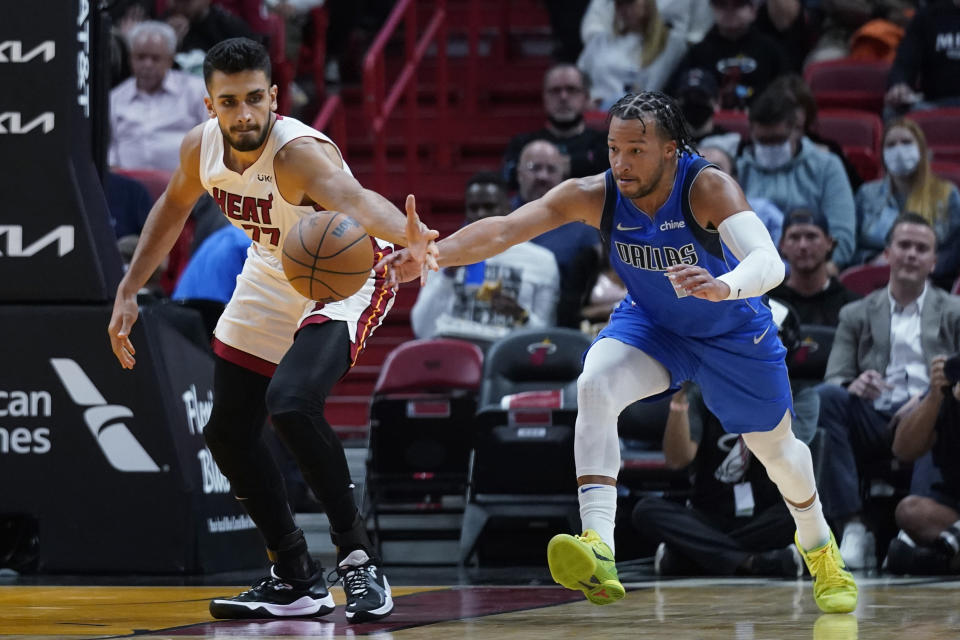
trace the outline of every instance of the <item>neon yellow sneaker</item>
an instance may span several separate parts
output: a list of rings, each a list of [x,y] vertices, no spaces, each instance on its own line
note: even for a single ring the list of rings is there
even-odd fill
[[[851,573],[846,570],[832,531],[829,542],[818,548],[808,551],[804,551],[795,535],[795,543],[808,568],[813,579],[814,598],[817,605],[824,613],[850,613],[857,607],[858,589]]]
[[[598,605],[610,604],[623,598],[626,592],[619,580],[613,555],[608,545],[604,543],[595,531],[588,529],[580,536],[562,534],[554,536],[549,542],[547,551],[548,563],[552,577],[556,582],[569,589],[583,591],[589,601]]]

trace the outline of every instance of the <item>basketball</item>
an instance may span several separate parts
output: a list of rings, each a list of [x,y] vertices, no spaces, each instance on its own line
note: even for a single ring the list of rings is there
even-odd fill
[[[372,243],[364,228],[354,219],[342,212],[319,212],[302,218],[288,234],[283,243],[282,266],[289,283],[304,297],[324,303],[334,302],[351,296],[361,288],[368,278],[373,266],[374,256]]]

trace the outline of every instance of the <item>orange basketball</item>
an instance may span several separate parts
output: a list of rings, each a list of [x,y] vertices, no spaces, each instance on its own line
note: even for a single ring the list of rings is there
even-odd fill
[[[360,224],[344,212],[317,212],[301,219],[284,240],[282,252],[282,266],[287,279],[296,290],[307,298],[325,303],[337,301],[351,296],[361,288],[370,275],[374,258],[372,241]]]

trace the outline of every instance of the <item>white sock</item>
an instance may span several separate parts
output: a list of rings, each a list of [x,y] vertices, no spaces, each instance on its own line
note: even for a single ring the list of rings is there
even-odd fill
[[[578,494],[582,526],[584,530],[593,529],[615,554],[614,535],[615,521],[617,502],[617,492],[616,487],[604,484],[586,484],[579,487]]]
[[[822,508],[819,495],[815,493],[813,503],[801,509],[788,502],[787,506],[797,526],[797,536],[801,547],[806,551],[821,547],[830,541],[830,531],[822,512]]]

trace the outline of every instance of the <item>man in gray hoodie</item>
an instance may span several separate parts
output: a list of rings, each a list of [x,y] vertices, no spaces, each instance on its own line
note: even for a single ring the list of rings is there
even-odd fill
[[[800,208],[822,211],[828,221],[831,234],[837,242],[832,259],[838,269],[848,265],[855,250],[855,204],[852,190],[841,161],[833,154],[820,148],[804,136],[797,120],[797,106],[792,96],[775,89],[769,89],[759,96],[750,107],[750,138],[737,163],[739,181],[747,197],[763,197],[769,199],[784,212]]]

